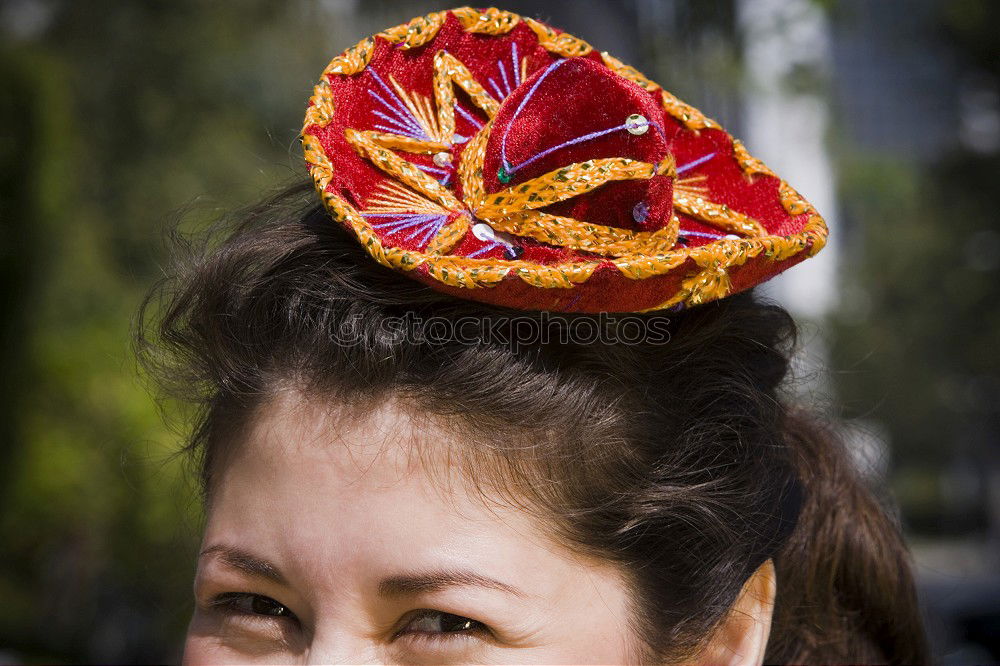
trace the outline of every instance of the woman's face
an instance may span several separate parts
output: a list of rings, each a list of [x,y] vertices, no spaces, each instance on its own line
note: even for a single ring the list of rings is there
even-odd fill
[[[447,462],[447,433],[422,422],[418,424],[392,403],[360,415],[338,413],[289,395],[265,407],[219,471],[195,581],[196,608],[185,645],[185,663],[268,662],[299,663],[634,663],[626,586],[615,567],[582,559],[549,540],[531,516],[475,491],[458,467]],[[428,474],[428,461],[440,470]]]

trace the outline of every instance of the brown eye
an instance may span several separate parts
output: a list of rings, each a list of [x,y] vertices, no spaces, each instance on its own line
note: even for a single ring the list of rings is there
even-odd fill
[[[404,627],[401,633],[418,633],[439,634],[471,632],[485,628],[483,624],[470,618],[438,611],[426,610],[421,612]]]
[[[296,617],[288,608],[275,600],[266,596],[246,593],[229,593],[219,596],[214,600],[213,605],[225,608],[232,611],[248,615],[260,615],[278,617],[288,617],[292,619]]]
[[[292,613],[284,606],[270,598],[258,595],[253,595],[250,604],[251,609],[253,613],[262,615],[281,616],[292,616]]]

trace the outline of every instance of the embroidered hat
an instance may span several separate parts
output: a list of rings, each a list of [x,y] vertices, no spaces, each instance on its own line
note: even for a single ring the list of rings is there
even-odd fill
[[[301,131],[306,160],[317,189],[333,218],[350,229],[374,259],[438,290],[460,297],[519,309],[576,312],[639,312],[701,304],[757,285],[822,249],[828,228],[813,207],[719,125],[610,54],[597,52],[586,42],[530,18],[495,9],[481,11],[466,7],[429,14],[365,39],[332,60],[315,87]]]

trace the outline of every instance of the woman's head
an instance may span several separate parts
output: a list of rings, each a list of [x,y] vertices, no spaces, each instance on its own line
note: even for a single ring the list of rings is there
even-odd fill
[[[611,564],[576,556],[548,537],[528,514],[484,492],[450,455],[455,445],[451,434],[395,402],[349,408],[289,390],[261,407],[218,473],[207,524],[196,590],[200,606],[189,632],[187,655],[194,661],[305,656],[315,663],[571,663],[632,661],[629,601],[619,572]],[[295,618],[251,617],[208,611],[214,598],[245,589],[278,601],[294,613]],[[266,581],[251,573],[265,568],[272,574]],[[231,638],[219,645],[220,634]]]
[[[922,653],[910,579],[863,583],[906,564],[899,538],[834,446],[783,404],[780,390],[796,328],[786,312],[744,293],[679,314],[616,317],[518,312],[461,301],[430,290],[376,264],[322,209],[301,203],[302,189],[252,211],[220,246],[200,256],[166,292],[155,346],[144,346],[145,358],[204,408],[190,449],[200,456],[208,513],[191,649],[220,646],[244,660],[273,645],[299,654],[321,639],[340,646],[339,660],[579,661],[719,659],[719,650],[768,648],[768,660],[921,659]],[[413,633],[406,627],[449,629],[467,652],[434,652],[427,633]],[[236,608],[257,623],[253,632],[225,620]],[[822,489],[843,500],[821,515]],[[778,592],[770,641],[768,631],[775,578]],[[897,612],[896,622],[868,616],[876,611]],[[283,607],[295,617],[269,617]]]

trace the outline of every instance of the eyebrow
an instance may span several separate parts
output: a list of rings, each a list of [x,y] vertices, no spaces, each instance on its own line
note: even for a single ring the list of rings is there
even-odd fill
[[[202,556],[214,554],[225,564],[255,578],[265,579],[280,585],[288,585],[286,578],[275,565],[242,549],[226,545],[215,545],[204,549],[200,554]]]
[[[459,570],[443,570],[437,571],[395,575],[382,579],[377,588],[378,595],[382,597],[400,597],[440,591],[452,587],[480,587],[498,590],[519,597],[525,597],[524,593],[512,586],[492,578],[469,571]],[[268,561],[240,548],[221,544],[208,547],[201,551],[200,556],[215,554],[226,565],[253,577],[268,580],[280,585],[288,585],[287,579],[275,565]]]
[[[378,594],[384,597],[394,597],[415,595],[420,593],[435,592],[451,587],[483,587],[497,590],[520,597],[525,596],[520,590],[500,581],[468,571],[456,570],[443,570],[439,571],[399,575],[386,578],[379,583]]]

